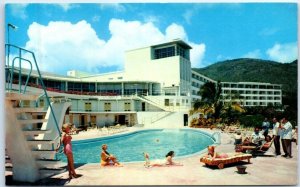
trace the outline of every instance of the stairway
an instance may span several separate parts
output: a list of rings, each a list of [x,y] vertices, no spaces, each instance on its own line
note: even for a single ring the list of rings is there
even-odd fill
[[[6,127],[6,146],[7,154],[10,159],[11,164],[5,165],[13,167],[7,167],[7,171],[12,170],[14,180],[26,182],[34,182],[40,179],[64,172],[64,168],[65,164],[54,158],[56,153],[55,149],[59,143],[58,132],[55,128],[50,128],[49,119],[50,110],[48,110],[44,119],[34,119],[46,112],[43,108],[29,107],[22,107],[22,102],[26,101],[26,102],[30,101],[31,105],[29,106],[35,106],[35,102],[40,96],[36,95],[15,93],[11,92],[7,92],[5,97]],[[52,134],[51,136],[47,136],[47,134]],[[52,135],[56,133],[56,137]]]
[[[148,98],[145,96],[138,95],[137,98],[152,105],[157,107],[163,110],[164,111],[172,111],[170,107],[164,106],[163,104],[153,100],[153,99]]]
[[[151,122],[152,124],[169,116],[173,114],[174,113],[176,112],[169,112],[167,113],[163,113],[157,116],[155,116],[151,118]]]

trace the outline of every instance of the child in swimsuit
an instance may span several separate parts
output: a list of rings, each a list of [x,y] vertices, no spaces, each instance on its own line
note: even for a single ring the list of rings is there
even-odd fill
[[[68,161],[69,179],[72,179],[72,177],[76,178],[78,177],[75,171],[74,166],[74,161],[73,157],[72,146],[71,142],[72,138],[70,134],[69,134],[70,132],[71,124],[65,123],[67,124],[63,124],[62,128],[63,134],[62,133],[62,138],[61,140],[64,146],[64,153],[66,156]]]

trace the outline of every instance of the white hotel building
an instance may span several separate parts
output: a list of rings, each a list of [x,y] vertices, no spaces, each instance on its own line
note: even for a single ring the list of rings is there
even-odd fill
[[[68,72],[68,76],[63,76],[52,74],[45,72],[42,73],[45,85],[51,96],[59,95],[69,99],[72,103],[69,117],[65,120],[80,126],[89,124],[96,125],[100,127],[118,124],[134,125],[141,124],[148,127],[176,127],[187,126],[189,122],[188,113],[195,101],[201,97],[197,93],[201,87],[206,81],[217,82],[191,69],[190,54],[191,46],[181,40],[175,40],[170,42],[145,47],[131,50],[125,52],[125,66],[124,71],[93,75],[73,70]],[[222,95],[225,97],[224,102],[230,102],[230,97],[234,94],[239,93],[240,97],[239,102],[245,106],[266,106],[269,104],[281,104],[282,100],[281,85],[276,85],[267,83],[233,82],[222,82]],[[21,79],[23,83],[29,77],[29,82],[27,90],[32,91],[40,89],[40,84],[37,77],[37,73],[34,72],[29,75],[29,71],[23,70]],[[15,71],[14,78],[14,84],[19,80],[17,71]],[[41,106],[47,107],[43,99],[40,99],[39,104]],[[24,106],[32,104],[24,102]]]

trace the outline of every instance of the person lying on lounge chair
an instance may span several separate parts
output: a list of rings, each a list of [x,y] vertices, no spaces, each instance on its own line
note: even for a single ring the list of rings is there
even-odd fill
[[[259,132],[259,128],[255,128],[254,132],[252,133],[251,137],[246,137],[243,142],[242,145],[245,146],[257,146],[257,147],[262,145],[262,141],[265,139],[263,135]]]
[[[236,148],[236,152],[238,150],[242,152],[254,152],[252,153],[259,152],[265,152],[270,148],[272,144],[274,139],[269,135],[267,135],[265,141],[261,141],[264,142],[260,146],[256,144],[246,145],[245,144],[241,145]]]
[[[231,156],[236,156],[241,154],[243,153],[235,153],[231,154],[230,152],[230,155],[226,153],[220,153],[215,151],[215,146],[209,146],[207,147],[208,151],[207,155],[203,156],[207,158],[212,158],[212,160],[219,158],[227,158]]]
[[[260,133],[259,128],[256,127],[254,131],[251,136],[251,143],[254,145],[258,145],[258,146],[262,145],[262,142],[265,138],[261,132]]]
[[[157,167],[164,166],[183,166],[183,164],[176,162],[174,162],[172,158],[176,155],[175,154],[174,151],[169,151],[171,152],[168,152],[166,156],[165,155],[166,159],[167,160],[162,161],[158,161],[154,163],[152,163],[150,162],[150,158],[148,153],[142,153],[144,154],[145,162],[144,166],[146,167],[150,167],[159,166]]]
[[[215,150],[215,146],[209,146],[207,147],[208,151],[207,155],[203,156],[205,157],[212,158],[212,159],[219,158],[228,158],[228,155],[225,153],[217,153]]]
[[[263,151],[267,151],[270,147],[272,143],[272,139],[270,135],[267,135],[265,140],[266,140],[264,144],[261,146],[259,150]]]

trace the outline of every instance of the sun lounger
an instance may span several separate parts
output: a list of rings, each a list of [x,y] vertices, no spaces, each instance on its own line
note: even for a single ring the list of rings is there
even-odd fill
[[[206,163],[204,164],[207,166],[218,166],[219,169],[223,169],[225,164],[229,164],[238,162],[244,160],[248,160],[248,163],[250,163],[250,158],[251,160],[252,156],[251,154],[245,154],[241,153],[237,155],[230,156],[227,158],[215,158],[217,159],[208,158],[204,157],[200,158],[200,162]]]
[[[268,150],[272,145],[274,141],[274,138],[272,138],[270,142],[266,142],[265,145],[267,146],[264,146],[264,144],[259,146],[257,145],[258,146],[242,145],[237,145],[236,147],[236,151],[238,150],[245,153],[245,152],[247,153],[251,153],[252,155],[256,155],[263,154],[268,151]]]

